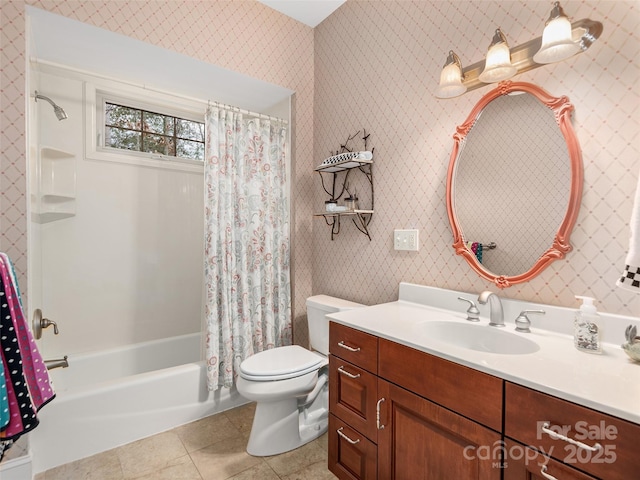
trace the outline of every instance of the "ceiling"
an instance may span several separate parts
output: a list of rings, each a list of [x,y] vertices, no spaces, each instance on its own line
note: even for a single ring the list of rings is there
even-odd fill
[[[257,0],[261,3],[303,23],[313,28],[319,24],[347,0]]]

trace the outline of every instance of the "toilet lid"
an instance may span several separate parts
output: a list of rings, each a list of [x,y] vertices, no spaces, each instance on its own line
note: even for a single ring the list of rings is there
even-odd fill
[[[241,363],[240,370],[240,375],[246,379],[258,381],[268,381],[285,379],[300,376],[318,369],[322,366],[327,363],[327,358],[303,348],[297,345],[293,345],[270,349],[258,353],[246,359]]]

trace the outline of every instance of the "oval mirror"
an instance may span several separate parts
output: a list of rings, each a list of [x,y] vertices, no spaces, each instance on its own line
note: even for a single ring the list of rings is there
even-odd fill
[[[482,97],[461,126],[457,127],[447,177],[447,210],[454,237],[453,247],[480,276],[493,282],[500,288],[528,281],[537,275],[553,261],[562,258],[570,251],[569,236],[576,220],[581,200],[583,176],[581,152],[571,121],[572,106],[567,97],[553,97],[539,87],[529,83],[505,81]]]

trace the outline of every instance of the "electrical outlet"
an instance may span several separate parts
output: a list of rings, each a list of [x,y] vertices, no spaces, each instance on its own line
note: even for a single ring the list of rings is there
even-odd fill
[[[395,229],[394,232],[394,250],[411,251],[419,251],[419,229]]]

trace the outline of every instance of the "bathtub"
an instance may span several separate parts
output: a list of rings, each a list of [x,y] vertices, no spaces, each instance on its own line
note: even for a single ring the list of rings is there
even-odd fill
[[[247,403],[234,389],[221,389],[211,393],[206,388],[206,364],[201,359],[201,334],[197,333],[166,339],[147,342],[88,354],[68,355],[69,367],[50,371],[57,397],[39,412],[40,425],[29,434],[33,469],[36,474],[65,463],[81,459],[222,411]]]

